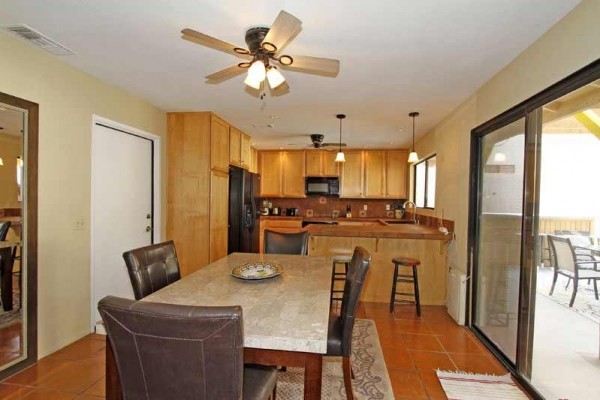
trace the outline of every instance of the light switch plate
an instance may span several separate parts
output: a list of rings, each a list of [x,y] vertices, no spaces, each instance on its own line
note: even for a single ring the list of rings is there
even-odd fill
[[[368,210],[368,205],[364,204],[366,205],[363,205],[363,210],[366,210],[364,211]]]
[[[77,217],[74,219],[73,226],[73,230],[83,230],[84,228],[84,218],[82,217]]]
[[[390,204],[386,204],[386,211],[390,211],[391,209],[391,205]]]

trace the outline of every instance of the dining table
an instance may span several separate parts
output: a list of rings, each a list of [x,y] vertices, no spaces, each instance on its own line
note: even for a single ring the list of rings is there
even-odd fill
[[[14,259],[13,258],[13,248],[18,244],[7,241],[0,241],[0,298],[4,311],[9,311],[13,309],[13,284],[12,279]]]
[[[330,304],[332,263],[332,257],[247,253],[233,253],[210,264],[146,297],[140,301],[197,306],[227,306],[238,305],[242,307],[244,336],[244,363],[304,368],[304,399],[320,399],[322,382],[322,358],[326,353]],[[279,264],[283,269],[279,275],[267,279],[247,280],[232,276],[233,269],[244,264],[267,262]],[[106,399],[121,399],[121,389],[113,352],[109,341],[106,347]]]

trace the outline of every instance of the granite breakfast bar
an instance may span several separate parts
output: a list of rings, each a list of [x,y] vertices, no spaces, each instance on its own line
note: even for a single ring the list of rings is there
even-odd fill
[[[452,238],[452,234],[444,234],[436,228],[427,226],[408,224],[389,225],[383,223],[379,224],[351,225],[309,225],[307,229],[310,235],[309,244],[309,255],[318,256],[332,256],[342,254],[351,254],[355,246],[362,246],[372,254],[372,263],[362,292],[361,301],[389,303],[392,285],[394,268],[392,258],[401,256],[419,259],[422,263],[418,268],[421,305],[444,305],[446,296],[447,259],[446,255],[448,244]],[[412,287],[399,283],[400,291],[412,292]]]

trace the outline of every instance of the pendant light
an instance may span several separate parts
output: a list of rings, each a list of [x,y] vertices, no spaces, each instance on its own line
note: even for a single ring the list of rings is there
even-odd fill
[[[410,154],[409,155],[408,162],[411,163],[415,163],[419,161],[419,159],[418,155],[415,150],[414,146],[415,130],[415,118],[419,116],[419,112],[412,112],[408,114],[413,120],[413,131],[412,146],[412,150]]]
[[[3,166],[4,164],[2,158],[0,158],[0,166]]]
[[[343,114],[339,114],[335,116],[340,120],[340,127],[339,146],[339,150],[336,156],[335,161],[336,162],[341,163],[346,162],[344,152],[343,154],[341,146],[342,142],[342,121],[346,116]]]

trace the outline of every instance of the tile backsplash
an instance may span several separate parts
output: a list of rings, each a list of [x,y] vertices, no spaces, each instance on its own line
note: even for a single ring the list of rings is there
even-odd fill
[[[313,196],[301,199],[279,198],[269,198],[273,205],[284,209],[295,207],[299,209],[299,216],[306,216],[306,210],[313,210],[313,216],[318,217],[331,217],[334,210],[338,210],[341,216],[345,216],[346,210],[346,206],[351,206],[353,217],[359,217],[359,212],[363,210],[363,206],[367,204],[366,217],[373,218],[386,218],[386,205],[389,204],[392,210],[396,205],[405,203],[403,200],[385,199],[341,199],[337,197]]]

